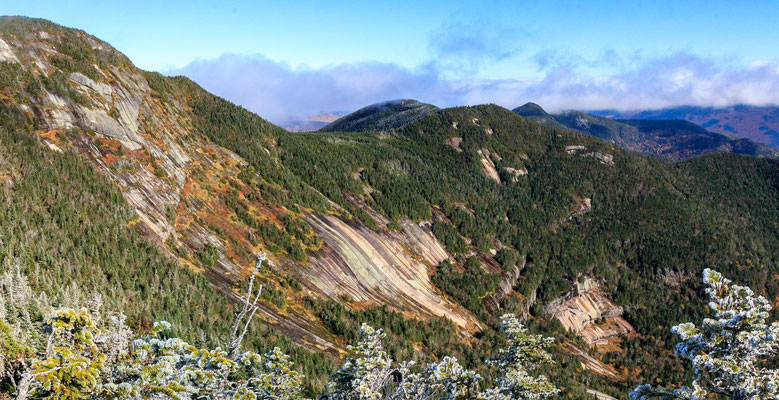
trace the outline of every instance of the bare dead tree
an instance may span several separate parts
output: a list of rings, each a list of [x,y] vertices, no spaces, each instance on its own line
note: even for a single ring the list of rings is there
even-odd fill
[[[243,304],[241,309],[236,318],[231,330],[231,335],[228,347],[228,357],[232,357],[237,353],[248,330],[250,324],[258,308],[257,305],[264,285],[259,285],[257,289],[256,296],[252,294],[256,277],[261,267],[262,263],[266,258],[266,253],[259,253],[257,256],[257,262],[254,269],[251,274],[248,290],[245,295],[241,298]],[[243,324],[243,329],[239,331],[241,324]]]

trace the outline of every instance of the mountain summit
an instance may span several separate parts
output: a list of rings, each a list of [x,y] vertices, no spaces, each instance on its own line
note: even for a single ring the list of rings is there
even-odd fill
[[[339,132],[384,131],[398,129],[418,120],[438,110],[436,106],[411,99],[399,99],[372,104],[345,116],[325,126],[319,130],[323,132]]]

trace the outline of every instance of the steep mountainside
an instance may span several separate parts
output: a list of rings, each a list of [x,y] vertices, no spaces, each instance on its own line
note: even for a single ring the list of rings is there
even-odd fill
[[[429,114],[435,112],[438,108],[432,105],[409,99],[402,99],[378,103],[362,108],[335,121],[318,130],[325,132],[350,132],[373,131],[387,131],[400,128],[420,119]]]
[[[109,199],[118,205],[82,201],[71,192],[90,199],[101,194],[94,185],[59,189],[54,185],[80,183],[84,168],[57,180],[38,180],[26,159],[29,152],[14,139],[5,140],[6,169],[12,189],[15,175],[46,195],[7,191],[3,203],[11,205],[10,223],[2,225],[14,239],[1,239],[10,246],[3,257],[7,269],[18,259],[23,272],[30,274],[48,266],[40,260],[54,259],[60,268],[38,281],[41,289],[54,292],[76,283],[84,290],[116,295],[109,303],[128,311],[136,329],[148,327],[152,320],[172,320],[190,339],[213,342],[227,331],[232,309],[222,295],[232,298],[261,250],[271,252],[270,267],[264,269],[260,278],[264,286],[260,315],[266,324],[252,332],[252,345],[261,350],[279,344],[294,355],[311,375],[330,373],[329,361],[290,346],[290,340],[311,349],[337,355],[345,349],[346,339],[334,335],[314,314],[325,312],[307,307],[310,297],[353,298],[368,308],[382,304],[421,318],[447,317],[448,324],[437,328],[442,335],[457,326],[467,334],[479,325],[472,315],[435,291],[428,272],[446,254],[429,231],[412,224],[388,236],[372,232],[349,220],[349,213],[322,196],[278,162],[277,139],[287,132],[206,92],[184,78],[174,80],[135,69],[129,61],[106,44],[82,32],[62,28],[45,21],[3,17],[0,21],[0,46],[3,50],[0,65],[0,95],[9,120],[3,126],[15,135],[35,138],[53,154],[34,152],[56,159],[66,156],[70,164],[87,161],[100,175],[92,179],[114,188]],[[47,230],[35,213],[23,210],[36,204],[56,217],[57,230]],[[216,144],[249,132],[248,142],[231,151]],[[86,237],[76,229],[92,226],[96,233]],[[221,295],[203,286],[205,276]],[[88,209],[105,210],[116,222]],[[338,265],[345,273],[333,276],[331,266]],[[158,245],[150,254],[148,241]],[[67,268],[81,268],[77,276]],[[392,317],[391,310],[379,314]]]
[[[692,123],[678,119],[663,121],[649,121],[638,119],[614,119],[576,111],[568,111],[553,115],[548,114],[539,106],[532,103],[514,109],[514,112],[550,127],[559,129],[563,127],[580,131],[598,138],[612,142],[625,149],[670,160],[679,160],[713,152],[729,152],[764,157],[778,157],[779,152],[767,146],[745,139],[736,139],[719,133],[711,132]]]
[[[399,309],[449,317],[463,327],[473,324],[470,317],[457,311],[435,293],[425,271],[447,256],[441,248],[429,247],[436,243],[429,231],[411,228],[379,240],[372,240],[339,219],[349,215],[280,165],[277,142],[286,132],[251,114],[209,94],[184,78],[170,80],[157,74],[140,72],[110,46],[80,32],[53,28],[42,22],[6,20],[3,41],[7,50],[5,69],[18,72],[16,87],[5,92],[20,99],[19,105],[32,121],[43,144],[57,151],[72,150],[81,154],[105,176],[117,184],[139,217],[138,228],[172,257],[195,270],[203,270],[206,276],[228,295],[254,263],[254,253],[263,249],[274,254],[270,263],[281,271],[305,269],[307,281],[321,268],[323,278],[310,288],[337,296],[346,295],[368,303],[396,305]],[[265,311],[269,320],[279,320],[314,345],[329,347],[321,338],[312,337],[304,319],[281,318],[271,306]],[[340,261],[348,273],[342,276],[332,275],[330,257],[307,258],[306,250],[318,250],[317,254],[350,254],[350,258]],[[353,270],[366,270],[366,274],[379,273],[381,285],[353,285]],[[426,245],[422,254],[381,250],[386,246],[415,248],[420,241]],[[393,274],[407,275],[413,273],[423,281],[406,287],[401,279],[392,279]],[[220,146],[236,139],[246,141],[232,151]],[[377,265],[376,253],[386,253],[386,265]],[[274,272],[269,272],[268,280],[284,281]],[[306,260],[306,268],[291,267]],[[275,290],[270,281],[266,291]]]
[[[619,112],[611,110],[592,111],[593,114],[618,118],[666,120],[671,119],[680,119],[695,123],[708,130],[730,134],[737,138],[747,139],[770,146],[775,149],[779,149],[779,106],[762,106],[736,105],[736,106],[720,108],[709,107],[684,106],[665,109],[633,112]]]
[[[147,328],[151,318],[172,318],[188,336],[210,342],[233,316],[227,300],[242,286],[259,250],[269,252],[269,265],[261,271],[263,323],[253,333],[253,347],[287,346],[310,375],[333,372],[322,352],[339,357],[364,321],[386,329],[392,356],[424,359],[453,353],[468,367],[478,366],[498,344],[497,316],[506,311],[520,314],[534,331],[555,335],[561,344],[554,349],[557,365],[544,371],[564,389],[564,397],[588,398],[588,389],[621,396],[638,381],[680,382],[686,372],[671,354],[669,325],[701,317],[703,308],[697,276],[704,267],[716,267],[774,298],[778,295],[779,162],[731,154],[712,154],[673,163],[624,151],[613,144],[572,130],[549,128],[494,105],[425,111],[425,115],[366,129],[390,131],[379,136],[370,132],[286,132],[248,111],[206,92],[189,79],[142,72],[107,44],[86,34],[39,20],[0,18],[0,177],[3,181],[2,270],[19,267],[41,289],[55,292],[73,282],[112,297],[112,305],[131,309],[134,328]],[[314,352],[291,348],[290,340]]]

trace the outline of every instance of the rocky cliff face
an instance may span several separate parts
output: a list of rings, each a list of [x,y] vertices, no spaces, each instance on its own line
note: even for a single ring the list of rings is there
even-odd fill
[[[526,259],[524,257],[520,263],[508,271],[503,273],[501,277],[501,281],[495,291],[486,295],[482,300],[485,307],[489,312],[494,313],[500,309],[500,302],[504,300],[512,291],[517,282],[526,263]],[[526,314],[531,304],[536,299],[532,298],[524,302],[526,306],[524,310]]]
[[[125,198],[137,211],[136,227],[183,265],[203,273],[228,296],[234,296],[234,288],[251,270],[256,252],[264,250],[263,235],[283,229],[285,224],[306,222],[312,230],[304,235],[321,238],[301,245],[310,254],[301,261],[284,251],[271,255],[271,270],[264,273],[263,282],[292,301],[283,307],[265,304],[262,317],[307,346],[322,349],[334,349],[334,338],[295,305],[295,300],[309,294],[339,299],[345,296],[363,304],[386,304],[414,315],[446,316],[462,328],[475,329],[475,317],[439,296],[429,280],[430,268],[449,256],[428,230],[407,220],[400,231],[373,231],[346,216],[335,206],[329,214],[290,210],[272,201],[251,182],[259,182],[272,190],[284,192],[252,170],[240,156],[213,143],[197,128],[187,95],[172,96],[152,88],[154,81],[165,77],[140,71],[112,47],[82,32],[63,28],[43,21],[5,21],[0,34],[0,60],[4,69],[15,71],[16,83],[2,85],[2,100],[20,107],[32,121],[40,141],[54,151],[75,151],[122,189]],[[303,293],[288,292],[277,283],[290,274],[304,285]],[[261,147],[273,163],[273,142],[266,138]]]
[[[208,170],[213,181],[222,181],[234,178],[245,164],[234,154],[210,143],[196,134],[186,113],[187,106],[173,98],[165,102],[155,97],[144,75],[108,45],[80,32],[54,29],[37,31],[21,36],[3,34],[6,51],[14,55],[5,59],[18,63],[35,78],[44,83],[38,95],[32,95],[20,107],[28,113],[42,142],[55,151],[78,151],[101,172],[121,187],[128,202],[134,206],[139,220],[138,227],[147,233],[147,237],[160,244],[183,235],[187,236],[185,243],[191,251],[209,243],[220,248],[220,241],[199,223],[191,224],[184,221],[210,205],[208,199],[196,199],[200,180],[193,175],[196,170]],[[65,50],[77,45],[89,45],[90,50],[123,61],[119,63],[91,64],[89,60],[79,60],[89,72],[69,71],[61,67],[77,63]],[[236,273],[242,269],[233,259],[219,259],[220,269]]]
[[[613,350],[618,343],[619,335],[629,335],[635,332],[634,328],[622,318],[623,308],[615,304],[602,289],[597,281],[591,278],[586,278],[581,282],[577,282],[572,290],[565,296],[556,300],[547,306],[547,311],[562,323],[567,330],[574,332],[583,338],[586,343],[592,346],[597,346],[603,351]]]
[[[303,266],[306,271],[300,271],[300,279],[332,298],[346,296],[352,301],[362,306],[390,304],[412,316],[420,311],[448,318],[458,326],[474,330],[478,325],[475,319],[449,302],[443,300],[429,280],[430,268],[449,257],[444,249],[427,230],[408,220],[403,221],[401,231],[376,232],[352,220],[344,220],[333,215],[311,214],[306,217],[324,243],[323,248],[310,256],[310,265]]]
[[[572,289],[565,295],[553,301],[546,306],[546,311],[559,321],[565,329],[576,334],[583,339],[585,343],[591,347],[596,347],[596,354],[568,339],[562,347],[565,351],[578,357],[583,367],[596,374],[615,381],[623,380],[624,376],[618,373],[614,367],[602,361],[597,353],[620,351],[621,337],[635,335],[635,330],[632,325],[622,318],[623,308],[616,305],[602,288],[596,279],[587,277],[580,281],[575,283]]]

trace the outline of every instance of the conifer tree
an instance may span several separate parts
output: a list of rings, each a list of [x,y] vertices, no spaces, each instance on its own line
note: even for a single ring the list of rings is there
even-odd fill
[[[700,327],[688,322],[673,326],[672,331],[682,339],[676,346],[676,354],[691,361],[695,376],[692,385],[673,390],[653,388],[649,385],[640,385],[630,395],[634,400],[668,399],[684,399],[699,400],[710,399],[712,395],[738,400],[763,400],[779,398],[779,370],[770,367],[776,365],[779,348],[779,322],[767,323],[772,306],[763,296],[755,296],[750,288],[733,284],[731,280],[724,278],[721,273],[706,268],[702,280],[709,287],[705,290],[710,299],[709,306],[715,317],[704,319]]]

